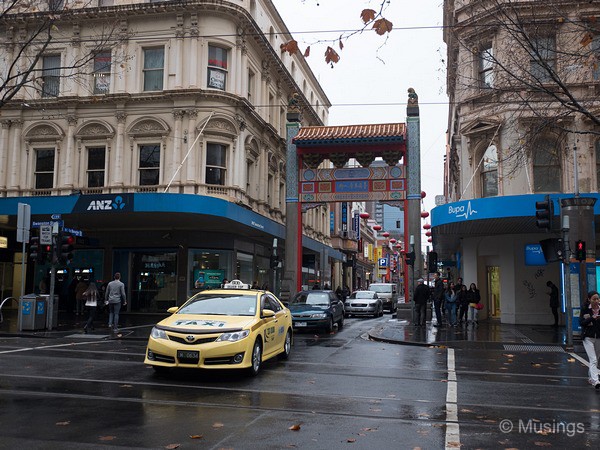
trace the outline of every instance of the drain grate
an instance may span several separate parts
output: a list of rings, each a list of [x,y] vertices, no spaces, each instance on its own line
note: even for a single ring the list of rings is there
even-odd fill
[[[504,350],[513,351],[541,352],[565,352],[565,350],[560,346],[531,345],[509,344],[504,344]]]

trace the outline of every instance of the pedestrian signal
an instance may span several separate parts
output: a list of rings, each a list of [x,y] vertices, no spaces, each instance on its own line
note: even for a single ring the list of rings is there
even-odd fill
[[[586,259],[586,245],[585,241],[579,240],[576,243],[576,259],[580,261],[585,261]]]

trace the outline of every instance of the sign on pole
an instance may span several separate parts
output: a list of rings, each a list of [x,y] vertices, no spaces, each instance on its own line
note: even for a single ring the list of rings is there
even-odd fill
[[[31,218],[31,209],[30,204],[18,203],[17,230],[17,237],[16,235],[17,242],[29,243],[29,238]]]
[[[52,226],[48,225],[44,225],[40,226],[40,244],[45,245],[51,245],[52,243]]]

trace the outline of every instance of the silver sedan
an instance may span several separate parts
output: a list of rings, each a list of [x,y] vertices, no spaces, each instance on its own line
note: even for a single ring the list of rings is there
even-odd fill
[[[367,315],[375,317],[379,317],[383,316],[383,303],[376,292],[367,290],[360,290],[352,293],[346,300],[344,305],[345,307],[345,316],[358,315]]]

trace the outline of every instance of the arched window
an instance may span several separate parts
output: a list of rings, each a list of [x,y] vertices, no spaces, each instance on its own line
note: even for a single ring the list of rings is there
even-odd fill
[[[557,142],[558,141],[547,138],[543,138],[535,141],[533,148],[533,174],[534,192],[538,193],[543,192],[561,192],[561,172],[559,152]]]
[[[486,150],[484,154],[481,169],[481,175],[482,197],[490,197],[498,195],[498,160],[497,149],[495,145],[491,145]]]

